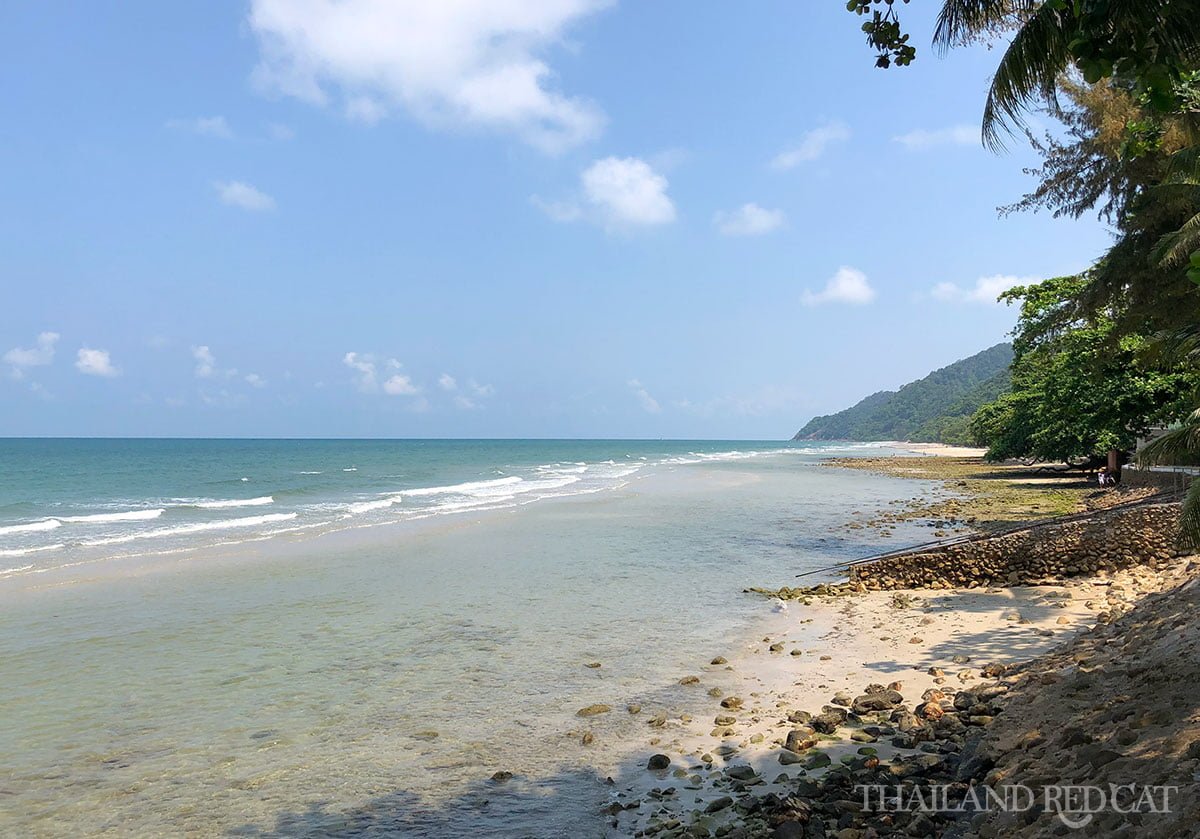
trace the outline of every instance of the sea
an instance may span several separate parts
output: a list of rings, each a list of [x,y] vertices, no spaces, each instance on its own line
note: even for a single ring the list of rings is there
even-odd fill
[[[896,454],[884,445],[763,441],[4,439],[0,441],[0,825],[3,836],[441,836],[549,837],[606,835],[601,812],[615,780],[644,764],[648,714],[700,712],[700,700],[679,678],[754,632],[770,601],[745,590],[832,578],[821,569],[925,538],[917,526],[862,527],[872,516],[935,488],[923,482],[822,465],[828,458]],[[580,718],[576,711],[599,703],[612,711]]]

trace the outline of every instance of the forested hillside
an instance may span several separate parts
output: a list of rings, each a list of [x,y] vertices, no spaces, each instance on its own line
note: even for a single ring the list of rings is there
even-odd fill
[[[1002,343],[936,371],[895,391],[881,391],[867,397],[852,407],[832,415],[814,418],[795,435],[796,440],[898,440],[970,444],[969,420],[976,410],[1009,390],[1010,385],[1009,368],[1013,355],[1012,344]]]

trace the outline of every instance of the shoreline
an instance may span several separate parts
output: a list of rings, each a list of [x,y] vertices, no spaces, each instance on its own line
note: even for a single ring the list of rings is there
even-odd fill
[[[617,779],[604,813],[606,836],[800,836],[806,833],[773,833],[759,811],[794,799],[797,788],[815,793],[830,766],[904,765],[930,752],[886,724],[869,734],[859,725],[814,732],[808,721],[831,712],[845,719],[848,706],[872,693],[896,692],[897,708],[916,707],[931,696],[954,713],[949,697],[995,683],[997,674],[1039,667],[1153,594],[1178,584],[1196,569],[1184,558],[1159,573],[1141,566],[1033,586],[891,591],[814,595],[801,602],[774,600],[774,611],[754,627],[757,634],[706,664],[700,661],[693,676],[697,690],[707,689],[715,676],[734,687],[709,693],[709,717],[672,719],[646,738],[639,765],[627,766]],[[922,444],[920,453],[929,457],[965,458],[955,446],[946,455]],[[937,743],[952,754],[960,750],[962,737]],[[989,731],[992,716],[980,716],[975,736]]]

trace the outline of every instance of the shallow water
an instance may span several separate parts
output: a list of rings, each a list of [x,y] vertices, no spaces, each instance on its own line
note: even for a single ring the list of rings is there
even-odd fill
[[[545,492],[535,503],[506,503],[373,522],[374,526],[295,532],[232,545],[205,541],[167,553],[150,552],[0,579],[0,802],[0,835],[343,835],[524,836],[599,835],[605,779],[645,746],[645,717],[656,710],[685,711],[700,699],[677,681],[752,629],[765,610],[762,599],[741,593],[744,586],[790,584],[794,574],[919,537],[914,529],[886,541],[841,526],[927,485],[816,465],[828,450],[783,450],[779,447],[714,446],[701,457],[646,443],[644,466],[578,494]],[[592,463],[583,443],[579,451],[528,452],[527,462],[494,465],[536,481],[538,465]],[[449,485],[480,477],[477,463],[424,486]],[[613,712],[581,720],[574,711],[592,703],[610,704]],[[498,769],[516,774],[506,785],[487,780]],[[639,718],[623,711],[629,701],[646,706]]]

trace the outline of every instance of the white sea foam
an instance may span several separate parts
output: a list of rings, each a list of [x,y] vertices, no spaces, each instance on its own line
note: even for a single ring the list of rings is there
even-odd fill
[[[199,501],[194,502],[190,505],[204,509],[219,509],[254,506],[262,506],[274,503],[273,495],[247,499],[233,499],[221,500]]]
[[[345,472],[354,472],[358,471],[356,467],[350,467],[348,468],[343,468],[342,471]]]
[[[301,471],[297,474],[306,475],[316,475],[323,474],[323,471]]]
[[[161,516],[166,510],[158,508],[114,513],[109,513],[61,517],[61,521],[65,523],[103,523],[150,520]]]
[[[0,556],[9,557],[25,556],[34,553],[60,549],[65,547],[65,543],[57,543],[55,544],[17,549],[12,549],[0,550]]]
[[[23,566],[4,569],[0,569],[0,577],[18,573],[30,570],[34,568],[33,564]],[[8,555],[4,552],[0,552],[0,555]]]
[[[491,494],[505,494],[502,488],[522,483],[524,479],[515,476],[484,481],[468,482],[452,485],[427,487],[401,491],[397,494],[402,496],[421,497],[446,494],[470,495],[481,496]]]
[[[50,518],[39,521],[6,526],[0,528],[0,535],[15,533],[38,532],[52,530],[62,526],[62,521],[55,518]]]
[[[280,513],[259,516],[239,518],[189,524],[170,528],[165,528],[82,542],[84,546],[91,547],[122,543],[143,539],[165,537],[228,529],[253,527],[270,523],[291,520],[297,517],[297,513]]]
[[[353,503],[346,507],[347,515],[351,516],[386,508],[390,507],[399,502],[400,498],[385,498],[376,500]]]

